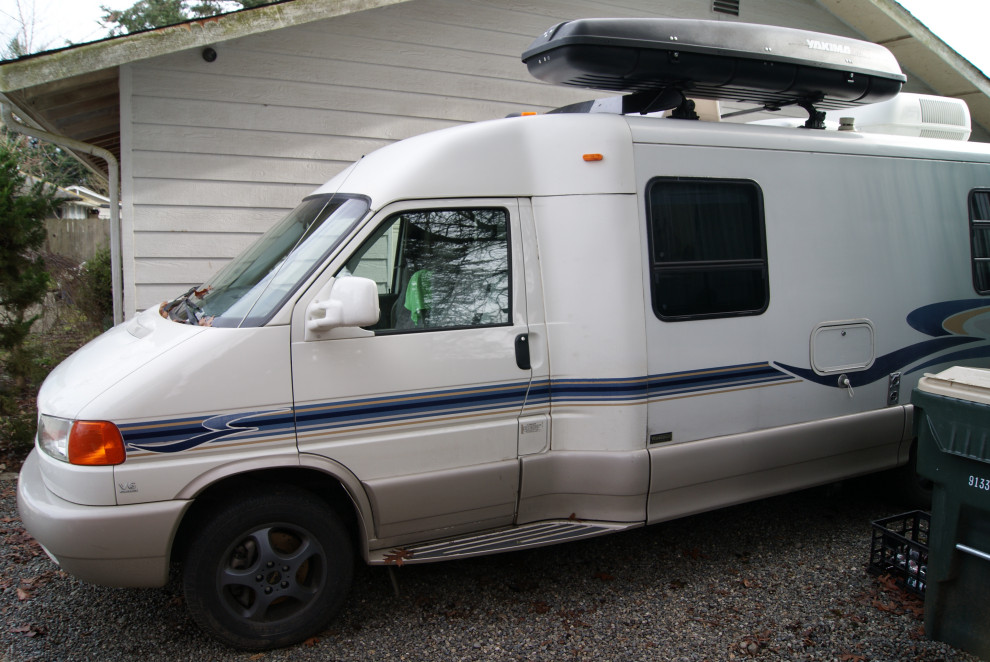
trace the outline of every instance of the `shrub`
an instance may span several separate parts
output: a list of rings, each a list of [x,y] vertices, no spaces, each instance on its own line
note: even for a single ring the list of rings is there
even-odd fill
[[[113,308],[111,270],[111,259],[109,249],[101,249],[94,257],[84,263],[82,267],[82,274],[78,288],[78,306],[92,324],[101,330],[109,329],[113,324]]]
[[[40,182],[28,186],[25,176],[19,172],[17,159],[5,143],[0,143],[0,429],[1,441],[12,445],[30,442],[33,425],[32,417],[25,421],[24,397],[33,385],[37,366],[34,349],[26,343],[32,326],[40,315],[40,305],[48,290],[50,279],[39,251],[45,239],[44,218],[53,213],[57,204],[54,196],[55,188]]]

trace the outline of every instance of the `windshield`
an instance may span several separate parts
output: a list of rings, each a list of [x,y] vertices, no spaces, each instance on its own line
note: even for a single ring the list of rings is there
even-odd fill
[[[365,197],[326,194],[310,196],[243,253],[200,287],[195,287],[163,307],[162,313],[175,321],[207,326],[238,327],[262,326],[280,308],[302,282],[306,280],[340,241],[368,211],[369,205]]]

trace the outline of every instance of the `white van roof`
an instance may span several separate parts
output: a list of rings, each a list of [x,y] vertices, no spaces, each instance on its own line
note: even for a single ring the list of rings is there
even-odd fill
[[[644,143],[744,148],[798,152],[815,152],[983,162],[990,163],[990,144],[847,132],[604,114],[556,114],[495,120],[441,130],[394,143],[368,155],[318,189],[319,193],[347,192],[368,195],[374,209],[392,200],[470,197],[502,197],[632,193],[637,192],[632,151],[634,143]],[[585,155],[601,155],[601,161],[586,161]]]
[[[455,127],[417,136],[385,147],[366,156],[319,189],[321,193],[340,191],[369,195],[375,208],[385,201],[414,198],[501,197],[635,192],[631,135],[624,117],[612,115],[550,115],[501,119]],[[603,153],[603,161],[585,162],[584,154]]]

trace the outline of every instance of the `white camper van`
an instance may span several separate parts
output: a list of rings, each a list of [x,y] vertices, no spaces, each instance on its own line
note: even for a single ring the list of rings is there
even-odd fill
[[[174,561],[183,563],[187,604],[201,626],[235,647],[262,648],[292,643],[321,630],[344,601],[356,556],[370,564],[426,562],[520,549],[613,532],[910,463],[913,413],[906,397],[922,373],[953,364],[987,365],[990,349],[990,147],[963,141],[832,130],[824,122],[868,107],[876,125],[890,124],[871,103],[890,100],[903,118],[890,133],[950,132],[969,123],[964,103],[897,94],[904,78],[889,52],[875,45],[839,37],[735,23],[599,20],[566,22],[542,35],[524,57],[535,74],[552,82],[625,92],[616,112],[565,112],[467,125],[409,139],[370,154],[304,199],[298,208],[212,280],[105,333],[57,367],[40,390],[38,442],[22,470],[17,497],[24,524],[62,568],[86,581],[123,586],[162,586]],[[720,123],[657,116],[656,110],[691,117],[691,98],[722,96],[773,108],[795,103],[809,110],[808,128]]]

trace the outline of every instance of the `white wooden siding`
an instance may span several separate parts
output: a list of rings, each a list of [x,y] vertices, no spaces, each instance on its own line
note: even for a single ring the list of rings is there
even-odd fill
[[[178,53],[121,68],[124,214],[125,310],[128,315],[171,298],[206,279],[317,186],[362,155],[395,140],[444,127],[527,111],[541,111],[603,94],[549,86],[530,77],[519,56],[538,34],[558,21],[586,17],[664,16],[735,20],[711,11],[711,0],[415,0],[402,4],[216,44],[217,60],[207,64],[198,51]],[[743,0],[740,20],[857,36],[812,0]]]

